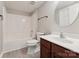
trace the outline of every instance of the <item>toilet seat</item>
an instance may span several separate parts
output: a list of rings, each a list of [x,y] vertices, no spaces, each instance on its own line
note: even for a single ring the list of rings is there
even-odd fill
[[[36,45],[39,41],[34,39],[30,40],[29,40],[26,42],[27,46],[32,46]]]
[[[32,40],[28,40],[27,43],[37,43],[39,41],[34,39]]]

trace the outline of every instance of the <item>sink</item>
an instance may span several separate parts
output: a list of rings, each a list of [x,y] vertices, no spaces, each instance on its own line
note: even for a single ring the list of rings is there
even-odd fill
[[[54,37],[55,40],[60,41],[64,43],[74,43],[66,38]]]
[[[70,38],[66,37],[61,38],[59,35],[46,35],[45,37],[53,39],[57,41],[65,43],[72,44],[74,43]]]

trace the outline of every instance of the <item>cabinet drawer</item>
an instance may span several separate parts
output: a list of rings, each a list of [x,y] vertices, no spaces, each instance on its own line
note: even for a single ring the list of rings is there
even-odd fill
[[[52,44],[48,41],[46,41],[46,40],[41,38],[41,42],[40,43],[47,48],[50,49],[50,44]]]

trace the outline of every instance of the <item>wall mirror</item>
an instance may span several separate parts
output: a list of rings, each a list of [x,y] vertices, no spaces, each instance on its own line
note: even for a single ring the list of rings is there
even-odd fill
[[[59,25],[57,26],[64,27],[68,26],[74,23],[79,17],[79,3],[73,3],[75,4],[71,4],[67,6],[60,8],[56,8],[55,14],[56,18],[55,16],[56,19],[56,23]]]

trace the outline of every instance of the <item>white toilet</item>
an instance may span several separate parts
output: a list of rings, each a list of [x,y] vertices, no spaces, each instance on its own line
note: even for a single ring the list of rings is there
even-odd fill
[[[44,34],[43,33],[39,33],[38,31],[37,36],[37,40],[35,39],[30,39],[26,41],[26,44],[28,48],[28,50],[27,54],[33,54],[37,52],[35,51],[40,51],[40,45],[39,47],[40,39],[40,35]]]

